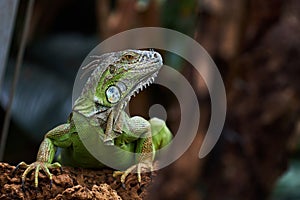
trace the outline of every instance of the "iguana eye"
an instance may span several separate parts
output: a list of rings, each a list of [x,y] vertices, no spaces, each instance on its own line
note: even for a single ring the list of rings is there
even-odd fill
[[[114,74],[116,70],[116,66],[114,65],[109,65],[109,70],[110,74]]]
[[[127,60],[131,60],[135,57],[133,55],[127,54],[128,55],[124,55],[124,58]]]
[[[106,91],[106,97],[108,102],[111,103],[116,103],[120,100],[121,96],[120,92],[118,88],[115,86],[113,85],[109,87],[108,88]]]
[[[128,62],[132,62],[135,58],[134,54],[128,53],[127,53],[123,55],[121,59],[123,61]]]

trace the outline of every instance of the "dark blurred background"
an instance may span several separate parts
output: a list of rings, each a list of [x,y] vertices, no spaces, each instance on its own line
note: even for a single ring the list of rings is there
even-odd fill
[[[152,26],[170,28],[188,35],[198,41],[209,53],[217,65],[225,82],[228,104],[227,118],[221,138],[211,153],[202,160],[197,157],[210,117],[210,98],[201,77],[186,63],[177,58],[172,60],[173,66],[189,79],[197,94],[201,110],[201,120],[198,133],[192,145],[180,159],[171,165],[159,171],[151,190],[149,199],[247,199],[264,199],[285,200],[300,199],[300,90],[300,0],[271,0],[267,1],[255,0],[137,0],[55,0],[51,1],[40,0],[35,2],[25,54],[12,108],[12,117],[3,161],[14,165],[21,161],[31,162],[35,160],[37,151],[44,134],[50,129],[61,123],[65,122],[71,109],[72,88],[76,73],[86,55],[103,40],[119,32],[137,27]],[[152,86],[132,100],[131,113],[147,117],[149,106],[154,103],[161,103],[168,111],[168,124],[174,132],[178,126],[178,103],[172,94],[166,89]],[[16,58],[20,43],[28,0],[20,0],[4,75],[2,80],[0,97],[1,107],[1,127],[3,122],[15,69]]]

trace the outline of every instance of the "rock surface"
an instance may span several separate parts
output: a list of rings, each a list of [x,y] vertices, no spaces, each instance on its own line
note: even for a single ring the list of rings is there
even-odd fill
[[[147,188],[151,181],[150,174],[142,174],[142,180],[141,184],[138,184],[136,174],[130,174],[127,178],[125,184],[125,188],[123,188],[119,177],[115,179],[112,175],[114,170],[110,169],[95,170],[69,167],[64,167],[62,172],[58,169],[51,170],[53,177],[53,181],[52,188],[50,188],[50,182],[48,177],[41,172],[39,174],[39,184],[37,188],[34,187],[34,173],[30,173],[26,179],[24,186],[24,192],[22,189],[21,176],[24,171],[23,169],[19,169],[13,175],[13,170],[15,167],[5,163],[0,163],[0,199],[47,199],[58,200],[65,199],[63,200],[74,199],[109,199],[113,200],[118,199],[143,199],[147,194]]]

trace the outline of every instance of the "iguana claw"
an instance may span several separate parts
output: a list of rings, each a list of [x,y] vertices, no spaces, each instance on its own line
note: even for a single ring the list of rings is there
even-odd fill
[[[35,188],[36,187],[38,187],[38,175],[41,168],[50,180],[50,190],[52,186],[52,175],[49,169],[56,168],[61,168],[60,162],[59,164],[58,162],[52,163],[54,164],[43,162],[37,161],[29,165],[24,162],[19,163],[13,171],[13,173],[20,168],[26,168],[22,175],[22,187],[24,191],[24,187],[26,176],[33,170],[35,170],[34,181]]]
[[[139,163],[132,166],[127,169],[128,170],[122,171],[116,171],[113,173],[113,177],[121,176],[121,181],[122,185],[124,185],[126,177],[136,169],[136,171],[138,179],[138,183],[141,183],[141,172],[142,168],[150,169],[151,173],[153,170],[153,165],[154,164],[146,162],[148,163]]]

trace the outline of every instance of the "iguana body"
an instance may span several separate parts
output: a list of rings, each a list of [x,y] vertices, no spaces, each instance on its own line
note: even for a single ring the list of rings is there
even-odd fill
[[[152,51],[126,50],[118,52],[108,53],[101,56],[91,56],[95,59],[83,68],[95,69],[86,83],[82,92],[75,102],[71,113],[67,123],[59,126],[49,131],[45,136],[40,146],[37,156],[37,161],[29,165],[22,161],[17,167],[26,167],[22,177],[22,181],[23,185],[27,175],[30,171],[35,170],[35,185],[37,188],[38,182],[38,173],[41,168],[48,176],[52,181],[52,175],[49,170],[50,168],[61,167],[60,163],[64,165],[88,168],[103,168],[105,165],[95,158],[90,153],[86,148],[86,144],[81,140],[90,139],[88,144],[100,150],[104,152],[113,145],[129,152],[138,153],[136,157],[128,156],[124,156],[124,154],[113,154],[111,159],[116,159],[125,167],[129,167],[125,172],[116,172],[115,175],[121,175],[121,182],[124,183],[126,176],[136,168],[138,175],[138,180],[141,181],[140,173],[141,167],[146,167],[152,169],[152,164],[155,155],[155,151],[168,144],[172,140],[172,135],[162,120],[155,118],[148,121],[139,116],[129,117],[124,110],[131,97],[147,86],[152,83],[162,65],[162,59],[159,53]],[[58,146],[61,150],[57,158],[57,162],[53,163]],[[136,159],[138,164],[131,166],[132,159]]]

